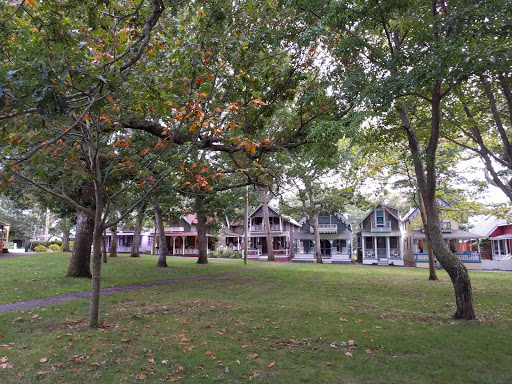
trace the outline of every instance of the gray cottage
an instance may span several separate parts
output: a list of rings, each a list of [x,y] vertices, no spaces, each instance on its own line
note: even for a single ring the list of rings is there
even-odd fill
[[[359,224],[359,231],[357,235],[358,258],[362,258],[363,264],[394,265],[404,266],[404,260],[403,256],[400,211],[396,208],[381,204],[379,204],[367,214]]]
[[[345,215],[338,213],[328,215],[319,215],[318,219],[319,223],[320,241],[323,263],[342,264],[350,264],[352,251],[352,227]],[[295,233],[293,239],[293,262],[316,262],[313,227],[307,223],[307,216],[298,223],[301,225],[301,230]]]
[[[288,261],[290,257],[290,246],[294,233],[299,230],[300,226],[296,221],[279,213],[277,209],[269,205],[269,211],[270,231],[272,239],[275,261]],[[263,211],[262,204],[249,216],[249,243],[248,260],[268,260],[268,250],[266,238],[266,234]]]

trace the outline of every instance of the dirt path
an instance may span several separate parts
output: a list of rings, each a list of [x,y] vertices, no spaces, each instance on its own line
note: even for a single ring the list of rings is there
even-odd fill
[[[275,267],[290,264],[287,262],[237,270],[223,272],[214,274],[195,276],[173,279],[153,281],[115,287],[105,288],[101,289],[101,296],[117,294],[151,287],[182,283],[184,282],[204,280],[222,277],[260,269]],[[90,298],[90,291],[79,291],[55,296],[3,304],[0,304],[0,313],[4,313],[13,312],[21,310],[27,310],[70,301],[85,299]],[[10,257],[18,257],[14,255]]]

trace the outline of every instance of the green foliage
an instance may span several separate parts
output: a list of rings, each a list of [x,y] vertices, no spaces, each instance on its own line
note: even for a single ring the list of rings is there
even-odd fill
[[[37,245],[39,246],[34,247],[34,251],[37,252],[45,252],[49,249],[48,248],[42,245]]]
[[[209,257],[214,258],[226,258],[239,259],[243,256],[240,252],[232,250],[231,248],[226,248],[222,249],[219,249],[211,252],[209,256]]]
[[[57,244],[52,244],[48,246],[49,250],[53,251],[57,252],[55,251],[60,251],[62,250],[62,246],[61,246]]]

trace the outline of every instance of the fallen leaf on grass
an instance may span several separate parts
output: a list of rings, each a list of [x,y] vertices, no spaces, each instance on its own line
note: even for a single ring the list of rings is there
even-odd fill
[[[2,356],[4,357],[0,357],[0,362],[4,363],[8,360],[7,356]]]
[[[372,354],[374,352],[369,348],[367,349],[366,350],[367,355],[368,354]]]
[[[252,358],[256,359],[258,356],[258,354],[256,353],[252,354],[247,355],[249,356],[247,357]]]
[[[135,378],[137,380],[143,380],[147,378],[147,375],[141,374],[137,374]]]
[[[48,361],[48,359],[46,358],[42,358],[38,361],[41,363],[44,363]]]
[[[0,364],[0,368],[4,369],[8,369],[13,368],[13,364],[5,363],[4,364]]]
[[[269,368],[273,368],[271,367],[275,366],[275,362],[271,362],[268,366]]]
[[[213,352],[209,351],[208,351],[204,353],[206,354],[205,355],[209,356],[213,356]]]
[[[346,354],[344,355],[351,357],[352,357],[352,352],[348,351],[344,353]]]

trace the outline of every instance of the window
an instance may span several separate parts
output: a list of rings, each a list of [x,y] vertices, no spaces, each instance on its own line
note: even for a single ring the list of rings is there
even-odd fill
[[[393,249],[397,249],[398,247],[398,242],[397,237],[390,237],[390,248]]]
[[[374,247],[373,237],[365,237],[365,248],[368,249],[373,249]]]
[[[384,210],[380,209],[376,209],[375,214],[376,225],[379,226],[384,226]]]

